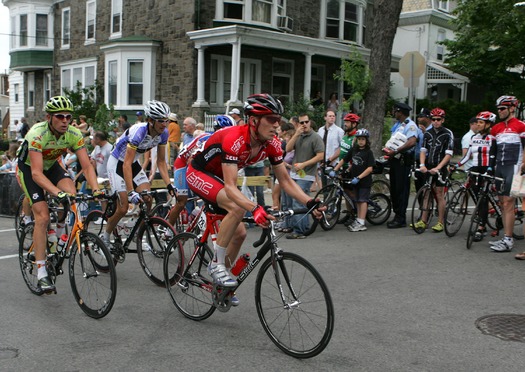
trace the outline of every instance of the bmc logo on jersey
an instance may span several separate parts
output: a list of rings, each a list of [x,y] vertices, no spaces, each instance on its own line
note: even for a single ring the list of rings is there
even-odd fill
[[[194,172],[188,173],[186,179],[189,185],[203,193],[205,195],[209,195],[210,191],[213,187],[214,186],[210,183],[205,181],[201,178],[197,176]]]
[[[244,143],[244,138],[242,137],[240,138],[238,138],[233,144],[231,148],[232,151],[236,153],[237,152],[238,152],[241,147]]]

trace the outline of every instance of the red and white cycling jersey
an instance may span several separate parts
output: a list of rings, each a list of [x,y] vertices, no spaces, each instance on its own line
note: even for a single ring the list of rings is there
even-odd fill
[[[214,133],[206,142],[203,150],[195,155],[191,164],[197,170],[208,172],[222,179],[223,178],[222,167],[221,163],[235,163],[241,169],[247,166],[268,158],[272,165],[276,165],[282,163],[283,159],[283,154],[280,140],[276,137],[268,141],[264,144],[256,155],[251,158],[250,131],[249,125],[238,126],[225,128]]]
[[[211,135],[211,133],[202,133],[196,137],[186,146],[182,148],[174,162],[174,168],[177,169],[187,166],[189,160],[197,153],[204,149],[204,145]]]
[[[503,165],[513,165],[521,162],[523,147],[523,143],[525,140],[525,123],[515,118],[510,118],[507,123],[501,122],[495,125],[491,130],[491,134],[496,138],[497,148],[496,163]]]
[[[496,141],[495,137],[489,134],[481,134],[479,133],[474,135],[471,139],[469,147],[467,152],[463,158],[458,163],[458,167],[464,164],[472,157],[472,167],[495,167],[496,145]]]

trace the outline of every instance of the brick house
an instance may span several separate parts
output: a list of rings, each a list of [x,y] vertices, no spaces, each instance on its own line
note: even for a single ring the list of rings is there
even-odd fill
[[[341,58],[349,56],[351,44],[366,58],[370,55],[365,40],[366,23],[371,16],[366,7],[373,0],[72,0],[34,0],[30,3],[22,0],[1,0],[10,10],[12,36],[10,49],[12,74],[10,78],[11,92],[19,92],[10,98],[12,110],[27,115],[31,123],[41,119],[43,103],[52,95],[61,93],[63,88],[74,88],[78,80],[82,86],[92,85],[96,80],[104,83],[104,103],[112,103],[120,113],[127,113],[130,122],[135,122],[135,112],[142,109],[145,102],[151,99],[165,100],[180,117],[191,115],[202,121],[205,113],[223,113],[230,107],[240,106],[248,95],[255,92],[268,92],[280,97],[286,102],[312,96],[319,91],[326,101],[331,92],[337,92],[340,97],[346,93],[344,84],[332,78],[340,66]],[[394,66],[400,59],[393,59]]]

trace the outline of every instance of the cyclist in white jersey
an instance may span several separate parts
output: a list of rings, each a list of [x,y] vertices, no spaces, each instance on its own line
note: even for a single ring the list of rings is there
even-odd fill
[[[153,100],[146,103],[144,110],[147,121],[143,123],[138,123],[130,127],[118,138],[107,164],[108,176],[112,191],[118,193],[120,201],[113,216],[108,221],[105,231],[101,237],[105,244],[110,245],[110,235],[120,220],[128,211],[128,202],[136,204],[142,201],[140,192],[151,189],[150,183],[138,160],[139,155],[157,146],[157,166],[163,180],[166,184],[170,194],[175,196],[175,190],[169,179],[165,153],[168,137],[167,125],[169,121],[170,108],[166,103]],[[145,202],[150,203],[149,197]]]

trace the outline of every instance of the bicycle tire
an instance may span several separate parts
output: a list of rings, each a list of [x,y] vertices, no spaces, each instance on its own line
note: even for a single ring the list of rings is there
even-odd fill
[[[179,233],[169,244],[166,251],[170,253],[164,256],[164,282],[173,284],[166,287],[174,305],[185,317],[197,321],[204,320],[213,314],[216,309],[213,304],[212,291],[213,286],[211,277],[207,271],[207,267],[213,258],[213,253],[206,243],[201,244],[195,234],[189,233]],[[171,253],[177,251],[182,253],[174,255]]]
[[[323,205],[327,207],[323,217],[319,221],[320,226],[323,230],[328,231],[334,228],[337,223],[338,222],[341,210],[341,197],[338,193],[338,188],[333,185],[328,185],[323,188],[317,193],[316,198],[320,198],[323,202]]]
[[[159,286],[165,287],[163,263],[164,261],[164,254],[169,242],[176,234],[174,228],[165,220],[159,217],[149,217],[149,219],[141,224],[136,236],[137,252],[138,259],[142,269],[148,278],[154,283]]]
[[[282,251],[276,258],[276,262],[272,262],[272,256],[263,262],[256,279],[255,294],[255,302],[259,318],[265,331],[275,345],[287,354],[297,358],[312,358],[324,350],[330,341],[334,326],[334,310],[332,300],[327,286],[319,273],[307,260],[296,254]],[[286,306],[282,302],[281,293],[285,300]],[[293,295],[292,290],[296,292],[297,298]]]
[[[390,183],[382,179],[373,179],[372,182],[371,190],[371,194],[381,194],[390,195]]]
[[[162,218],[167,220],[169,216],[169,214],[171,210],[171,206],[167,206],[163,205],[166,203],[157,203],[154,208],[150,211],[149,216],[153,217],[154,216]]]
[[[14,224],[17,240],[20,242],[23,229],[22,227],[23,225],[23,201],[25,197],[25,194],[21,194],[18,200],[17,204],[17,208],[15,213]]]
[[[368,204],[368,208],[366,216],[366,220],[373,225],[380,225],[386,222],[389,218],[391,214],[391,202],[390,198],[386,195],[381,193],[375,193],[370,196]]]
[[[445,224],[445,232],[448,237],[454,237],[461,228],[468,211],[469,194],[466,188],[462,187],[455,192],[446,206],[444,218]]]
[[[90,317],[97,319],[106,316],[111,310],[115,302],[117,287],[117,280],[116,271],[111,254],[100,238],[98,236],[87,231],[80,231],[80,246],[78,248],[76,238],[70,248],[69,267],[69,273],[71,288],[74,296],[77,303],[84,313]],[[97,267],[107,267],[107,270],[98,270]]]
[[[416,223],[422,219],[425,212],[427,212],[427,220],[426,225],[429,226],[434,213],[434,200],[430,186],[423,186],[418,192],[415,197],[413,203],[411,218],[411,226],[417,234],[422,234],[426,229],[416,227]],[[429,199],[428,205],[424,205],[423,201]]]
[[[479,198],[479,199],[474,210],[471,218],[471,222],[468,229],[467,234],[466,249],[470,249],[472,245],[474,236],[480,225],[481,221],[481,219],[479,215],[479,208],[480,210],[481,203],[485,202],[487,196],[483,195]]]
[[[22,229],[19,241],[19,263],[23,279],[31,293],[39,296],[43,294],[43,293],[38,286],[37,265],[32,252],[28,252],[32,245],[33,240],[34,222],[29,223]]]
[[[104,216],[103,212],[99,210],[94,210],[89,212],[85,219],[83,223],[85,232],[86,230],[98,236],[104,232],[104,227],[107,221]],[[101,223],[94,223],[100,219]]]

